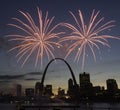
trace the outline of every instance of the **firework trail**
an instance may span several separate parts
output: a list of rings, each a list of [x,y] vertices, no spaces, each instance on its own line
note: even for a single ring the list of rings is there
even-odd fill
[[[54,56],[53,52],[55,48],[55,47],[59,47],[61,46],[57,41],[57,39],[60,37],[58,36],[64,32],[54,32],[59,25],[60,24],[54,25],[56,26],[51,26],[52,22],[53,24],[54,17],[53,17],[50,19],[48,19],[48,12],[46,12],[46,14],[44,18],[43,19],[42,12],[42,11],[37,8],[38,18],[38,25],[35,24],[35,20],[33,18],[28,12],[24,12],[20,11],[20,12],[23,16],[26,19],[22,20],[18,18],[12,18],[17,22],[13,24],[7,24],[14,27],[20,30],[25,33],[24,35],[20,34],[16,34],[8,35],[9,39],[10,37],[9,41],[19,42],[20,43],[16,46],[10,49],[9,52],[14,50],[18,50],[18,52],[16,56],[18,58],[18,62],[19,61],[23,59],[24,59],[22,65],[23,66],[34,52],[36,52],[37,53],[35,57],[36,59],[35,64],[36,66],[39,60],[40,60],[42,66],[43,61],[43,57],[46,55],[49,60],[50,60],[51,57],[54,58]]]
[[[95,55],[94,48],[100,49],[98,44],[104,45],[105,46],[110,47],[109,43],[108,45],[108,40],[106,39],[111,38],[116,39],[120,39],[120,38],[108,35],[100,35],[101,32],[105,30],[107,30],[113,27],[114,25],[113,26],[114,21],[113,20],[105,23],[103,25],[104,17],[100,18],[98,18],[99,12],[100,11],[96,12],[95,11],[94,9],[93,11],[90,18],[88,25],[86,25],[81,11],[79,9],[78,13],[79,11],[79,19],[77,19],[77,18],[71,11],[70,13],[72,16],[75,22],[75,24],[73,25],[69,23],[63,23],[62,25],[68,28],[72,31],[69,36],[67,36],[61,39],[60,42],[71,41],[71,45],[69,45],[67,50],[68,50],[65,58],[67,58],[72,52],[73,54],[73,51],[77,50],[74,61],[79,61],[80,57],[82,57],[82,71],[84,68],[85,63],[86,51],[87,47],[89,47],[90,51],[91,51],[95,61],[96,61],[96,57]]]

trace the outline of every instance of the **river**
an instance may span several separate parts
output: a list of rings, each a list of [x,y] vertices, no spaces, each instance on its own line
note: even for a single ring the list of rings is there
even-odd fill
[[[73,104],[69,104],[65,103],[61,105],[62,104],[50,103],[52,104],[47,104],[46,103],[47,107],[43,107],[39,109],[38,106],[32,105],[35,107],[30,108],[32,107],[28,108],[24,108],[24,110],[120,110],[120,103],[94,103],[88,104],[90,103],[84,104],[78,104],[77,107],[73,107]],[[14,104],[0,104],[0,110],[18,110],[17,106]]]

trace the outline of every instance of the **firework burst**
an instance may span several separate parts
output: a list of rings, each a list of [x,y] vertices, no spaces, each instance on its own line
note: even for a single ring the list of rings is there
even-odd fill
[[[46,12],[46,14],[44,18],[43,19],[42,12],[42,11],[37,8],[38,16],[38,25],[35,24],[35,20],[33,18],[29,13],[20,11],[20,12],[23,16],[26,19],[22,20],[17,18],[12,18],[18,23],[10,24],[9,25],[14,27],[20,30],[25,33],[25,35],[19,34],[8,35],[8,37],[10,37],[9,41],[14,41],[19,42],[16,46],[10,49],[9,52],[14,50],[18,50],[16,57],[18,57],[18,61],[24,59],[22,65],[23,66],[32,54],[35,52],[37,53],[35,58],[36,58],[35,64],[36,66],[39,60],[40,60],[42,67],[43,58],[46,54],[49,61],[51,57],[54,58],[54,56],[53,52],[55,48],[55,47],[59,47],[61,46],[58,42],[57,44],[57,39],[58,39],[60,34],[62,34],[62,32],[54,32],[59,25],[60,24],[54,25],[56,26],[51,26],[52,23],[54,19],[54,17],[53,17],[50,19],[48,19],[48,12]]]
[[[79,11],[79,19],[77,19],[77,18],[71,11],[70,13],[72,16],[75,22],[75,25],[73,25],[69,23],[63,23],[62,25],[68,28],[72,31],[69,36],[67,36],[61,39],[60,42],[69,41],[73,42],[68,46],[68,50],[65,58],[66,58],[72,53],[73,53],[74,50],[77,50],[74,61],[79,61],[79,60],[82,55],[82,71],[83,69],[85,64],[86,50],[88,46],[90,50],[91,51],[95,61],[96,61],[96,56],[94,50],[94,48],[97,48],[99,51],[99,44],[109,47],[111,46],[108,44],[108,40],[107,39],[109,38],[118,39],[120,38],[108,35],[100,35],[101,32],[105,30],[107,30],[113,27],[114,25],[113,26],[114,21],[110,21],[103,24],[104,18],[105,17],[99,18],[98,19],[99,11],[97,12],[96,13],[94,9],[93,11],[90,18],[88,25],[86,25],[81,11],[79,9],[78,13]]]

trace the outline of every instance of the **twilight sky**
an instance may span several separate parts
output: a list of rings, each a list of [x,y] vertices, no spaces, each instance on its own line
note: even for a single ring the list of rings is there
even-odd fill
[[[54,25],[61,22],[68,22],[72,24],[74,24],[73,19],[68,11],[72,11],[77,17],[78,15],[78,10],[81,10],[85,19],[87,23],[91,14],[93,9],[97,10],[95,12],[100,11],[99,17],[104,17],[106,22],[111,20],[115,20],[115,27],[111,28],[112,29],[104,32],[103,33],[110,35],[119,37],[120,35],[120,1],[118,0],[63,0],[1,0],[0,7],[0,61],[0,91],[3,91],[9,88],[9,90],[13,90],[13,89],[17,83],[22,84],[23,88],[29,87],[33,87],[34,86],[36,81],[40,81],[45,67],[49,61],[44,57],[43,62],[44,60],[43,67],[44,68],[40,68],[40,64],[38,64],[35,68],[34,63],[34,55],[32,56],[24,66],[25,67],[21,67],[21,65],[22,61],[17,63],[17,59],[15,58],[16,52],[16,51],[8,53],[7,51],[11,48],[13,44],[10,43],[5,36],[6,35],[14,33],[18,31],[14,28],[7,25],[7,24],[12,23],[16,23],[10,18],[16,17],[22,20],[24,20],[23,16],[19,13],[19,10],[26,12],[29,12],[34,18],[36,20],[38,16],[37,13],[37,7],[42,10],[44,16],[47,10],[49,14],[49,18],[55,16],[55,18],[53,24]],[[85,66],[84,71],[90,73],[91,77],[91,81],[95,87],[97,85],[106,86],[106,80],[109,78],[113,78],[117,80],[120,89],[120,41],[113,39],[108,39],[111,48],[110,48],[103,46],[100,45],[100,50],[99,52],[96,48],[95,50],[96,56],[96,61],[95,63],[91,53],[88,51],[85,63]],[[58,62],[53,62],[48,69],[47,74],[45,80],[45,84],[52,84],[54,88],[55,89],[59,88],[57,87],[67,88],[67,82],[68,80],[71,76],[69,70],[65,64],[61,61],[56,61]],[[74,62],[74,58],[75,54],[74,53],[65,60],[71,65],[71,67],[74,72],[77,81],[79,84],[79,73],[83,72],[81,69],[81,58],[78,63]],[[63,48],[56,51],[55,52],[55,56],[58,57],[64,58],[66,48]],[[68,32],[69,32],[69,29],[61,29],[61,28],[58,30],[64,30]]]

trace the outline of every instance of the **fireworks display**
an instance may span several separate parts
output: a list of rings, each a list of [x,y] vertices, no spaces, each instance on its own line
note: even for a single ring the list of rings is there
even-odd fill
[[[109,29],[113,27],[114,25],[113,26],[114,21],[111,21],[104,23],[103,24],[104,18],[105,17],[99,18],[98,19],[99,11],[97,12],[96,13],[94,9],[93,11],[90,18],[88,25],[84,24],[86,23],[84,19],[81,11],[79,9],[78,13],[79,11],[79,20],[71,11],[70,13],[72,16],[75,22],[75,24],[73,25],[69,23],[63,23],[62,25],[68,28],[72,31],[69,35],[61,39],[60,42],[63,42],[70,41],[70,45],[69,45],[67,50],[68,50],[65,58],[66,58],[72,53],[76,50],[77,50],[74,61],[79,61],[81,57],[82,61],[82,70],[83,70],[85,63],[85,59],[87,55],[86,52],[86,51],[89,46],[90,51],[91,51],[94,58],[94,60],[96,60],[96,56],[94,50],[94,48],[97,48],[99,51],[99,44],[101,44],[101,45],[110,47],[109,43],[108,45],[108,41],[107,39],[109,38],[118,39],[120,38],[108,35],[100,35],[101,33],[102,32]]]
[[[55,48],[56,47],[60,47],[61,45],[57,42],[57,38],[58,40],[60,34],[62,34],[62,32],[54,32],[59,25],[60,24],[54,25],[56,26],[51,26],[52,22],[53,24],[54,17],[53,17],[50,19],[48,19],[48,12],[46,12],[46,14],[44,18],[43,19],[42,12],[42,11],[37,8],[38,14],[38,26],[37,24],[33,18],[29,13],[20,11],[20,12],[23,16],[26,19],[22,20],[17,18],[12,18],[17,22],[13,24],[8,24],[11,26],[15,27],[15,28],[20,30],[26,34],[22,35],[24,34],[16,34],[8,35],[8,37],[10,37],[9,41],[13,41],[20,42],[16,44],[18,45],[16,46],[9,50],[9,51],[18,50],[18,52],[16,56],[18,58],[18,62],[19,61],[23,59],[24,59],[22,65],[23,66],[32,54],[35,52],[37,53],[35,57],[36,58],[35,65],[37,64],[40,59],[41,65],[41,67],[43,62],[43,58],[46,54],[48,59],[52,58],[50,57],[54,58],[54,56],[53,52]]]

